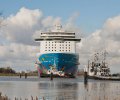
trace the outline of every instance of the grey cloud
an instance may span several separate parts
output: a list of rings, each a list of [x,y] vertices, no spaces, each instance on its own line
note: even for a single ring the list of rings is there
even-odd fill
[[[93,55],[96,51],[99,52],[105,50],[109,51],[108,52],[108,55],[107,56],[110,62],[108,63],[110,63],[110,67],[113,67],[111,68],[115,70],[111,70],[113,71],[117,71],[116,72],[119,70],[115,69],[114,69],[114,65],[116,69],[117,68],[119,67],[118,64],[119,63],[120,65],[120,16],[116,16],[116,17],[108,19],[104,24],[103,28],[91,34],[87,37],[84,39],[83,40],[80,45],[80,51],[83,52],[89,52],[88,57],[83,58],[83,57],[81,58],[86,59],[86,64],[87,62],[87,61],[90,57],[93,52]]]

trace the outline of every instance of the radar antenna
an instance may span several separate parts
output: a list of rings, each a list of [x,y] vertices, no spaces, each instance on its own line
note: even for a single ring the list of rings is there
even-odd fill
[[[56,26],[56,30],[61,30],[62,29],[62,25],[58,24],[59,25],[54,25]]]

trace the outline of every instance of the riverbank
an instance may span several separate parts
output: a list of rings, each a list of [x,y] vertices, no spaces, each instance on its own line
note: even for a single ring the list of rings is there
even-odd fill
[[[39,98],[39,97],[36,96],[36,97],[31,96],[30,99],[26,98],[24,99],[20,97],[21,98],[16,97],[13,99],[12,99],[5,95],[2,95],[1,91],[0,94],[0,100],[48,100],[50,98],[48,97],[44,97],[44,96]],[[69,96],[64,95],[64,97],[60,96],[62,97],[56,97],[53,99],[58,100],[60,99],[60,100],[64,98],[68,100],[72,98]]]
[[[12,74],[0,73],[0,76],[20,76],[20,74]],[[27,73],[27,76],[38,76],[38,74],[31,74]],[[25,76],[25,74],[21,74],[21,76]]]
[[[7,96],[6,95],[2,95],[1,91],[0,94],[0,100],[13,100],[11,99]],[[31,96],[31,100],[38,100],[38,99],[37,95],[36,97]],[[15,97],[14,100],[22,100],[24,99],[20,98]],[[30,100],[26,98],[25,98],[25,100]],[[43,100],[46,100],[44,98],[43,96]]]
[[[31,76],[37,76],[38,74],[37,70],[33,71],[26,71],[28,72],[25,71],[17,72],[13,69],[10,67],[1,67],[0,70],[0,76],[26,76],[24,75]]]
[[[38,73],[4,73],[0,73],[0,76],[25,76],[27,74],[27,76],[38,76]]]

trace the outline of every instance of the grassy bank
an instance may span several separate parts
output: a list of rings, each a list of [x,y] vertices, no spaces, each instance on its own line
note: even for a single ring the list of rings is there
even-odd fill
[[[20,74],[20,72],[16,72],[15,70],[10,67],[1,67],[0,70],[0,76],[21,76],[19,75],[24,76],[25,76],[26,73],[28,77],[29,76],[37,76],[38,74],[37,70],[28,72],[27,73],[24,71],[23,70]]]
[[[16,74],[8,73],[0,73],[0,76],[20,76],[20,73],[14,73]],[[35,73],[27,73],[27,76],[37,76],[39,74]],[[25,73],[22,73],[21,76],[25,76]]]

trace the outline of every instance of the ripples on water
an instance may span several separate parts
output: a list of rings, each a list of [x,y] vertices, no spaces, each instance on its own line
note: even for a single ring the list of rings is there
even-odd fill
[[[26,79],[22,78],[21,79],[17,77],[0,77],[0,93],[1,91],[3,95],[6,95],[12,99],[10,100],[12,100],[16,97],[20,98],[20,97],[24,99],[27,98],[30,100],[31,100],[31,96],[36,97],[36,96],[40,99],[38,100],[42,100],[43,96],[45,99],[46,100],[120,100],[120,82],[114,81],[103,81],[89,80],[87,84],[84,84],[83,79],[84,78],[68,79],[64,79],[62,78],[58,79],[56,78],[52,81],[51,82],[49,78],[45,78],[39,79],[36,77],[30,77]]]

